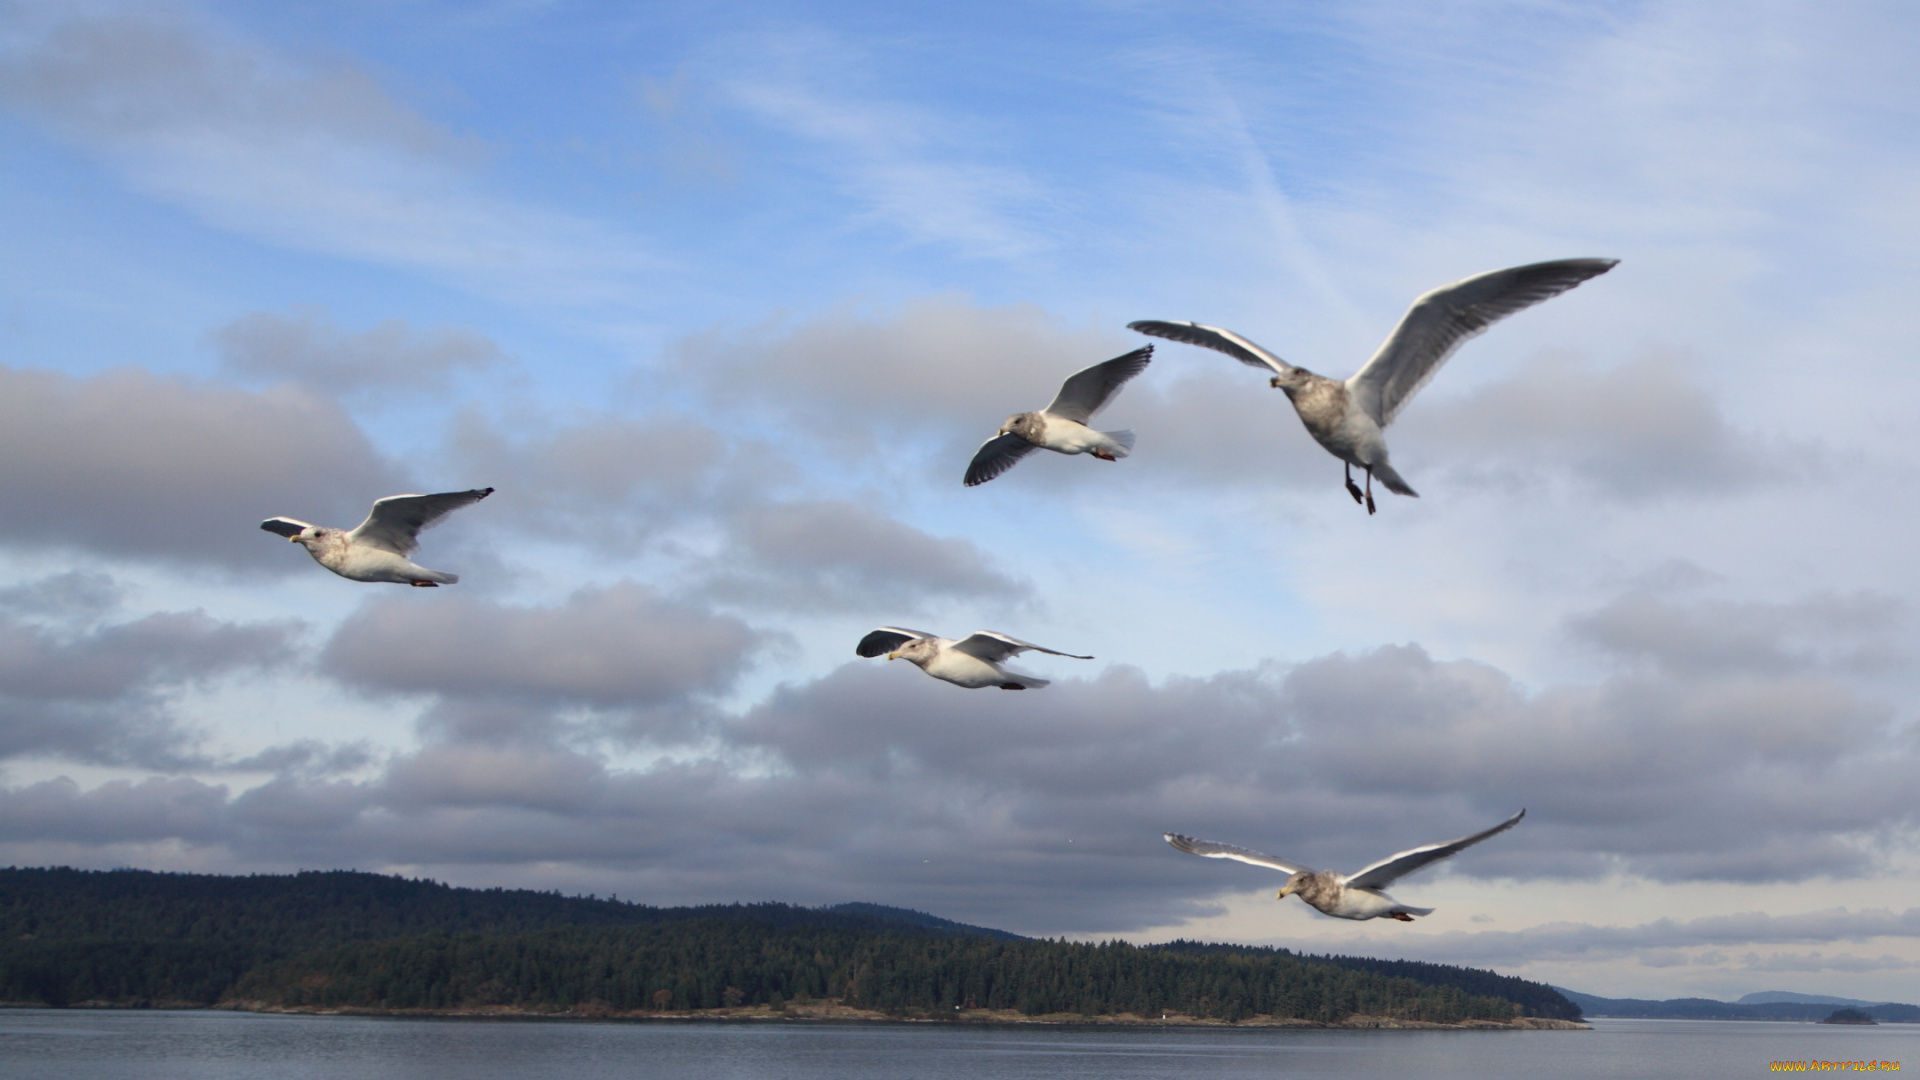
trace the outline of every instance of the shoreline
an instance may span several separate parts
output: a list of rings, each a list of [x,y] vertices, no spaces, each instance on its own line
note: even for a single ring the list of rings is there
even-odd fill
[[[1588,1023],[1549,1018],[1519,1017],[1506,1021],[1478,1020],[1445,1023],[1356,1014],[1336,1023],[1258,1015],[1235,1021],[1171,1013],[1157,1018],[1127,1013],[1099,1016],[1060,1013],[1031,1016],[1014,1010],[958,1009],[951,1015],[895,1015],[828,1002],[790,1003],[780,1009],[762,1006],[690,1010],[621,1010],[591,1005],[562,1009],[531,1009],[515,1006],[481,1006],[445,1009],[400,1009],[365,1007],[282,1006],[256,1001],[226,1001],[210,1007],[219,1010],[287,1015],[332,1015],[360,1017],[726,1023],[873,1023],[1014,1025],[1068,1027],[1263,1029],[1281,1028],[1345,1030],[1593,1030]]]

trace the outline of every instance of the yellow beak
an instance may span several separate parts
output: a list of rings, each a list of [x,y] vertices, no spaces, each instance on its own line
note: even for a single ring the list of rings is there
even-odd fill
[[[890,661],[899,658],[902,654],[900,650],[895,650],[890,652],[886,655],[886,659]]]
[[[298,543],[300,540],[300,536],[297,534],[289,537],[289,543]]]
[[[1284,899],[1289,895],[1296,891],[1296,886],[1289,884],[1279,890],[1275,899]]]

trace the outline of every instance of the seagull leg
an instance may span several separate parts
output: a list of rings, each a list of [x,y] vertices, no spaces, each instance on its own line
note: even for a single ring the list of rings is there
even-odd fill
[[[1363,502],[1362,493],[1351,477],[1351,463],[1346,463],[1345,468],[1345,483],[1346,489],[1357,504]]]
[[[999,684],[999,688],[1006,690],[1023,690],[1027,688],[1024,685],[1012,682]]]
[[[1377,512],[1374,498],[1371,493],[1371,489],[1372,471],[1369,465],[1366,470],[1367,480],[1365,498],[1365,505],[1370,516]]]
[[[414,587],[429,588],[438,587],[437,583],[423,580],[416,580],[409,583]]]
[[[1091,456],[1104,461],[1112,462],[1118,459],[1110,453],[1100,449],[1095,449],[1090,452]]]
[[[1411,923],[1413,920],[1412,916],[1403,912],[1391,912],[1388,916],[1398,921]]]

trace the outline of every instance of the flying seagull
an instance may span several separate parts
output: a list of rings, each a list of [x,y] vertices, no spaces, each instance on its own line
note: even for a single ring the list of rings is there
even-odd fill
[[[1433,909],[1412,907],[1399,903],[1384,891],[1385,886],[1406,875],[1515,826],[1526,814],[1524,809],[1498,825],[1461,839],[1414,848],[1373,863],[1350,877],[1333,871],[1315,871],[1298,863],[1227,844],[1198,840],[1175,833],[1163,834],[1167,842],[1179,850],[1206,857],[1231,859],[1278,870],[1290,876],[1276,899],[1292,894],[1329,916],[1358,920],[1386,917],[1405,922],[1431,913]]]
[[[1272,370],[1270,385],[1286,392],[1310,435],[1346,465],[1346,487],[1356,502],[1363,502],[1371,515],[1376,509],[1370,486],[1376,474],[1393,493],[1418,496],[1390,464],[1382,431],[1462,344],[1499,320],[1570,289],[1616,266],[1617,259],[1579,258],[1537,263],[1484,273],[1433,290],[1417,298],[1397,326],[1371,359],[1343,383],[1292,365],[1244,337],[1224,329],[1185,321],[1137,321],[1128,327],[1140,333],[1220,350],[1251,366]],[[1350,474],[1355,465],[1367,471],[1365,496]]]
[[[965,486],[976,486],[999,476],[1036,447],[1071,455],[1086,453],[1109,462],[1128,456],[1135,442],[1132,431],[1099,432],[1087,426],[1092,417],[1107,405],[1122,385],[1148,367],[1154,347],[1148,346],[1087,368],[1068,378],[1050,405],[1041,410],[1011,416],[994,436],[980,447],[965,473]]]
[[[459,492],[397,495],[376,500],[367,518],[352,531],[318,526],[287,517],[268,518],[259,527],[303,545],[318,563],[340,576],[356,581],[400,583],[424,588],[456,583],[459,576],[423,568],[407,558],[418,548],[417,534],[453,511],[484,499],[495,490],[490,487]]]
[[[855,652],[862,657],[886,656],[887,660],[906,658],[931,676],[968,689],[996,686],[1009,691],[1047,686],[1050,680],[1004,669],[1001,662],[1027,650],[1086,660],[1094,658],[1056,651],[995,632],[983,630],[957,641],[913,629],[882,627],[869,632],[859,643]]]

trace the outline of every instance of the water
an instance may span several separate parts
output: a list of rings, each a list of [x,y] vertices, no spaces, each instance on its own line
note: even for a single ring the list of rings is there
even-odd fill
[[[486,1080],[551,1076],[582,1080],[614,1077],[647,1080],[1128,1080],[1132,1078],[1422,1078],[1553,1077],[1558,1079],[1755,1077],[1766,1073],[1772,1060],[1891,1060],[1920,1071],[1920,1024],[1851,1028],[1789,1023],[1599,1020],[1591,1032],[1124,1029],[861,1024],[475,1021],[260,1015],[213,1012],[0,1010],[0,1080],[306,1080]]]

